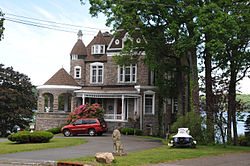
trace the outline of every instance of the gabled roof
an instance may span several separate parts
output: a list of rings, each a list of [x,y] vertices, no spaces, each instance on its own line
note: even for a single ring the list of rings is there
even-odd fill
[[[86,61],[105,61],[107,60],[107,56],[105,52],[105,54],[98,57],[94,57],[91,53],[91,47],[94,45],[105,45],[105,49],[106,49],[111,39],[110,35],[105,32],[104,34],[104,36],[100,30],[97,35],[98,36],[95,36],[93,40],[89,43],[87,47],[88,55],[85,60]]]
[[[78,40],[74,46],[70,54],[71,55],[75,54],[76,55],[87,55],[87,49],[81,39],[78,39]]]
[[[77,84],[76,81],[64,70],[66,69],[62,68],[57,72],[45,83],[43,84],[46,85],[62,85],[75,86],[79,86],[78,82]]]
[[[118,33],[118,34],[112,38],[111,42],[110,42],[108,47],[108,51],[111,50],[121,50],[123,47],[123,38],[125,37],[126,33],[126,32],[122,30],[116,33]]]

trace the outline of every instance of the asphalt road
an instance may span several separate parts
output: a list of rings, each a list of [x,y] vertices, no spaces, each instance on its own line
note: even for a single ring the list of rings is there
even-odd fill
[[[10,162],[33,163],[37,163],[48,162],[57,160],[62,159],[73,158],[77,158],[87,156],[93,156],[98,152],[112,152],[113,150],[113,144],[112,139],[110,134],[106,134],[102,136],[89,137],[91,136],[81,136],[80,138],[88,139],[88,143],[83,144],[81,145],[62,148],[51,149],[47,149],[35,151],[22,152],[16,153],[12,153],[0,155],[0,163],[6,162]],[[140,138],[131,136],[122,136],[122,142],[124,146],[124,152],[128,152],[144,150],[154,148],[163,145],[162,141],[157,140],[153,140]]]
[[[113,146],[111,136],[110,134],[99,137],[95,137],[85,136],[79,137],[82,138],[88,139],[89,142],[81,145],[63,148],[51,149],[42,150],[16,153],[0,155],[0,166],[31,166],[30,162],[35,164],[33,165],[41,165],[41,163],[45,163],[46,166],[50,163],[53,164],[53,161],[61,159],[70,158],[77,158],[87,156],[92,156],[99,152],[113,152]],[[250,153],[235,153],[233,154],[229,154],[216,156],[212,156],[190,159],[180,160],[157,164],[147,165],[148,166],[250,166]],[[129,136],[122,136],[122,142],[124,145],[124,151],[127,152],[137,151],[149,149],[164,145],[157,140],[152,140]],[[4,139],[0,139],[0,141],[8,141]],[[8,162],[13,164],[6,164],[3,162]]]

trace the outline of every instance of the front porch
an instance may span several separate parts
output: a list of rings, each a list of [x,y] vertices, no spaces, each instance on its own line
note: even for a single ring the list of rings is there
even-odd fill
[[[83,92],[78,92],[76,93],[77,101],[77,106],[82,105],[87,103],[91,104],[98,103],[103,107],[105,111],[104,118],[107,122],[127,122],[130,120],[135,120],[137,116],[138,118],[140,115],[140,106],[139,102],[141,97],[139,94],[131,93],[129,94],[123,93],[105,92],[107,93],[93,92],[94,91],[89,92],[85,92],[81,91]]]

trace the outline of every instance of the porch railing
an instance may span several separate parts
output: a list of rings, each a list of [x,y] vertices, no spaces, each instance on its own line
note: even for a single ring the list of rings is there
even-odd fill
[[[127,120],[126,118],[125,120],[125,115],[121,114],[104,114],[104,119],[108,121],[108,120],[113,121],[120,121]]]

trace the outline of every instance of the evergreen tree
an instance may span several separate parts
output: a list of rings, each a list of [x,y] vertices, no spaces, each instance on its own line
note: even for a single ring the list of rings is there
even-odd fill
[[[16,71],[14,71],[12,67],[7,67],[5,68],[3,64],[0,64],[0,136],[5,136],[8,131],[13,132],[17,126],[21,128],[25,128],[33,117],[33,113],[32,110],[36,108],[36,98],[34,92],[31,90],[35,87],[30,83],[30,79],[27,76]]]

